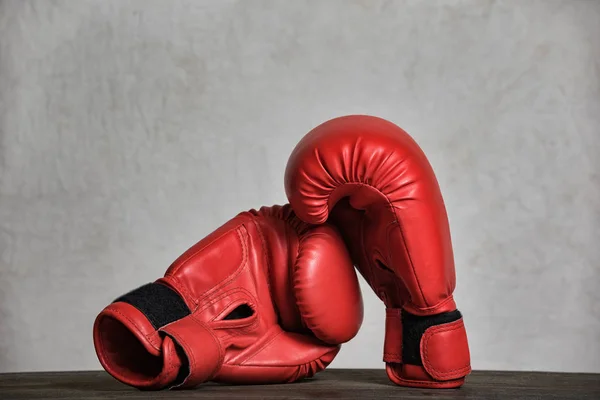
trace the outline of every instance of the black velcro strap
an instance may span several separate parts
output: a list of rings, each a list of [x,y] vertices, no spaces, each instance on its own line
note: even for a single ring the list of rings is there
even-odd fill
[[[143,313],[156,330],[172,322],[180,319],[190,314],[190,311],[185,302],[177,293],[170,288],[164,285],[156,283],[149,283],[138,288],[118,298],[113,302],[124,302],[130,304]]]
[[[403,342],[402,351],[402,363],[422,366],[423,364],[420,353],[420,342],[425,330],[432,326],[448,323],[458,320],[462,317],[461,313],[457,310],[450,312],[443,313],[431,316],[417,316],[402,310],[402,338]]]

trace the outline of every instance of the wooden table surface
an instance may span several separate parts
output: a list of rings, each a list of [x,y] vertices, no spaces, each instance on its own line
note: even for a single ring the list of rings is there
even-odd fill
[[[146,399],[159,398],[188,399],[390,399],[542,399],[600,399],[600,374],[582,374],[518,372],[475,371],[468,377],[468,381],[462,388],[441,390],[404,388],[391,384],[383,370],[339,370],[331,369],[317,374],[314,378],[293,384],[254,386],[233,386],[214,384],[204,384],[193,390],[143,392],[119,383],[103,371],[26,373],[0,374],[0,399]]]

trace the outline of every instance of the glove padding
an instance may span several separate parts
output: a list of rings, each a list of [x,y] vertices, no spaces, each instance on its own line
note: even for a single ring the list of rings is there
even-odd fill
[[[354,115],[334,119],[321,124],[306,135],[293,150],[288,163],[285,176],[286,192],[291,205],[299,218],[311,224],[333,223],[343,236],[356,266],[377,295],[387,305],[384,356],[389,377],[399,385],[442,388],[460,386],[471,369],[467,337],[462,317],[452,297],[456,282],[452,247],[446,211],[435,175],[427,159],[415,141],[398,126],[377,117]]]
[[[335,357],[343,343],[354,337],[363,321],[362,300],[356,275],[343,241],[335,229],[328,225],[312,227],[298,220],[288,206],[272,206],[241,213],[181,255],[169,268],[164,277],[120,297],[102,311],[95,320],[93,336],[96,352],[103,368],[119,381],[141,389],[188,388],[207,381],[250,384],[291,382],[311,376],[325,368]]]

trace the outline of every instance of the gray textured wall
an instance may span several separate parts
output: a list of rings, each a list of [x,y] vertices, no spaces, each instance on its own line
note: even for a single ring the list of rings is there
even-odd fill
[[[285,201],[282,172],[291,149],[306,131],[327,119],[348,113],[368,113],[390,119],[410,132],[422,146],[436,170],[448,208],[455,249],[458,281],[457,301],[466,318],[474,369],[600,371],[600,2],[596,1],[149,1],[5,1],[0,1],[0,371],[100,369],[93,350],[90,327],[97,312],[118,294],[160,276],[176,255],[241,210]],[[370,292],[365,293],[366,318],[361,332],[339,355],[334,367],[381,367],[384,308]]]

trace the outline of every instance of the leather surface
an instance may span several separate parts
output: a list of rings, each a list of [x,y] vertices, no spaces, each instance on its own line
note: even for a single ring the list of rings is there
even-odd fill
[[[348,247],[355,265],[388,309],[403,309],[417,316],[429,316],[455,310],[456,305],[452,297],[456,282],[451,238],[445,206],[434,172],[422,150],[406,132],[392,123],[376,117],[361,115],[353,115],[334,119],[317,126],[300,141],[291,154],[285,173],[285,188],[289,201],[299,218],[308,223],[317,224],[331,222],[339,229]],[[410,367],[401,365],[402,323],[399,313],[394,319],[392,315],[387,316],[384,358],[390,362],[387,369],[398,370],[390,378],[400,376]],[[444,353],[453,343],[432,341],[428,353],[432,360],[432,365],[445,364]],[[436,380],[435,376],[425,374],[419,379]],[[468,347],[460,360],[469,359]],[[438,352],[441,360],[433,361]],[[440,378],[445,378],[440,374],[433,374]],[[465,346],[459,348],[464,353]]]
[[[355,272],[343,241],[335,229],[327,225],[313,227],[298,220],[288,206],[273,206],[241,213],[194,245],[175,260],[158,283],[170,287],[184,300],[191,312],[188,316],[155,330],[143,314],[129,304],[116,302],[110,305],[98,316],[94,329],[94,340],[98,356],[104,368],[116,378],[130,385],[145,389],[157,389],[167,387],[193,387],[207,380],[236,383],[266,383],[291,382],[311,376],[325,368],[334,358],[343,342],[350,340],[357,332],[362,321],[362,300]],[[238,319],[225,319],[231,312],[242,305],[250,307],[253,313]],[[120,357],[124,343],[139,349],[125,360]],[[150,356],[156,366],[150,370],[141,362]],[[123,344],[123,336],[129,337]]]
[[[384,343],[384,350],[383,359],[385,362],[400,363],[402,362],[402,330],[401,309],[397,308],[387,308],[386,311],[385,336]]]
[[[430,327],[426,331],[421,340],[420,347],[424,368],[434,379],[442,381],[457,379],[467,375],[470,371],[470,361],[467,337],[462,317],[461,319],[450,323]]]

